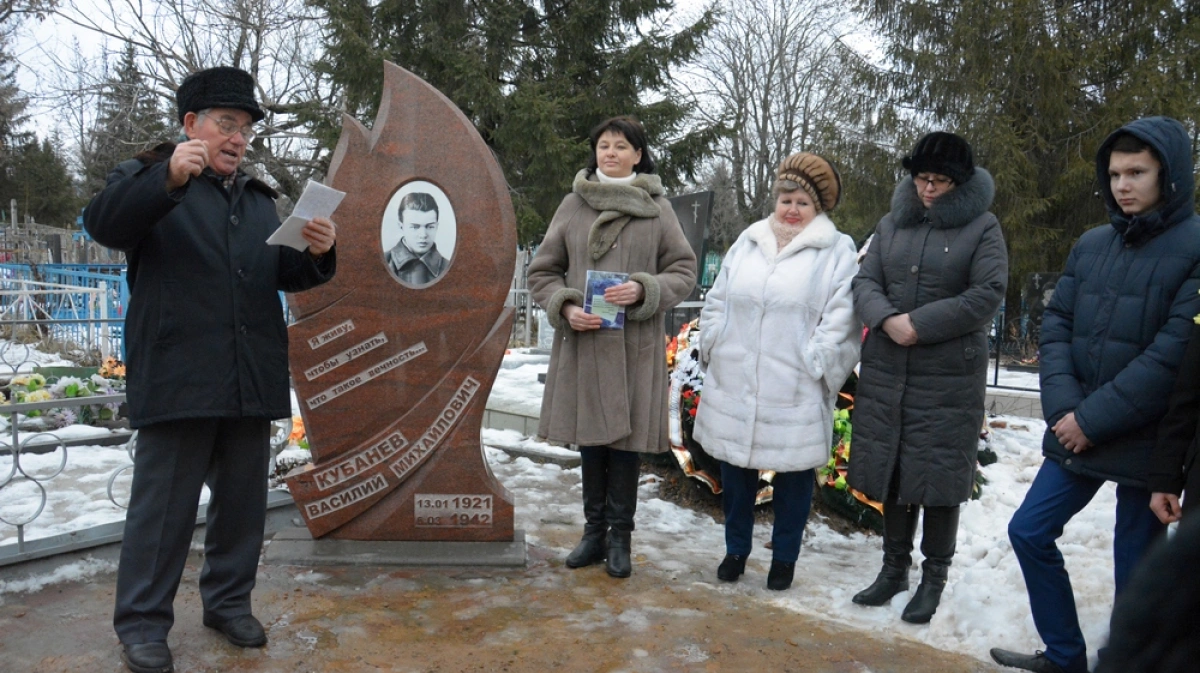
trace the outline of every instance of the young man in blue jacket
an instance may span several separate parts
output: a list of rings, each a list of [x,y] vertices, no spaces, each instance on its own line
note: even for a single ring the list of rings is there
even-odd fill
[[[1108,136],[1097,153],[1097,174],[1111,223],[1086,232],[1072,250],[1043,321],[1040,354],[1041,401],[1048,428],[1043,440],[1044,463],[1009,526],[1009,536],[1025,577],[1034,622],[1047,649],[1031,655],[993,648],[992,657],[1002,665],[1043,673],[1086,673],[1088,659],[1068,575],[1056,541],[1071,518],[1086,506],[1106,480],[1118,484],[1114,547],[1115,589],[1119,596],[1148,547],[1164,528],[1150,508],[1147,469],[1159,421],[1163,418],[1195,316],[1200,310],[1200,219],[1195,213],[1192,151],[1188,133],[1178,121],[1160,116],[1136,120]]]
[[[304,225],[305,252],[265,243],[278,224],[272,188],[238,170],[263,112],[254,98],[254,83],[249,73],[226,66],[198,72],[185,79],[177,91],[178,116],[186,138],[178,144],[167,143],[115,167],[105,188],[86,208],[83,224],[97,242],[126,252],[131,296],[126,324],[127,390],[131,426],[139,429],[132,489],[118,569],[114,623],[127,667],[136,673],[166,673],[174,668],[166,637],[173,624],[173,602],[189,550],[202,486],[209,485],[204,567],[199,578],[205,625],[220,631],[234,646],[257,647],[266,643],[266,632],[251,612],[251,596],[264,535],[270,419],[290,416],[286,326],[278,291],[298,292],[330,280],[335,270],[334,223],[318,217]]]

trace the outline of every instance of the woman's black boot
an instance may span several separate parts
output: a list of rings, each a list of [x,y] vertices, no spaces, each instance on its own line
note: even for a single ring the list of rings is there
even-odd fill
[[[729,582],[735,582],[744,572],[747,556],[741,555],[727,554],[719,566],[717,572],[717,576],[719,580]]]
[[[789,563],[773,560],[768,574],[767,587],[770,590],[780,591],[788,589],[792,583],[794,575],[795,563]]]
[[[607,543],[608,545],[606,563],[606,571],[608,575],[618,578],[628,578],[631,574],[631,558],[630,554],[631,532],[614,529],[609,530]]]
[[[634,518],[637,502],[637,491],[640,474],[640,460],[637,453],[610,449],[608,466],[606,515],[609,527],[606,571],[611,577],[623,578],[631,576],[631,534],[634,528]]]
[[[926,558],[922,565],[922,581],[902,614],[902,621],[919,624],[928,623],[938,608],[941,596],[947,581],[948,572],[955,550],[960,507],[925,507],[921,549]]]
[[[908,572],[912,562],[911,554],[919,510],[917,505],[903,505],[893,502],[884,502],[884,516],[883,567],[872,585],[855,595],[852,599],[854,603],[866,606],[882,606],[896,595],[909,589]]]
[[[566,559],[565,565],[570,568],[578,568],[601,562],[606,558],[608,525],[605,514],[607,494],[607,449],[602,447],[581,447],[583,503],[586,522],[582,539]]]

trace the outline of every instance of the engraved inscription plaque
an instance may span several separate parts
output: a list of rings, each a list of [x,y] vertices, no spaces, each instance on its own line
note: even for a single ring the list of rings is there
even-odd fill
[[[326,183],[348,194],[334,215],[338,228],[338,272],[332,281],[306,293],[289,296],[289,306],[298,319],[289,327],[291,371],[314,462],[289,474],[286,481],[312,536],[351,540],[509,541],[514,539],[512,498],[488,468],[479,439],[483,408],[508,342],[513,310],[504,306],[515,260],[515,221],[504,178],[485,143],[465,116],[435,89],[407,71],[388,62],[380,111],[371,130],[346,115]]]
[[[415,525],[419,527],[480,528],[491,527],[492,507],[492,499],[491,495],[445,494],[417,494],[415,498]]]

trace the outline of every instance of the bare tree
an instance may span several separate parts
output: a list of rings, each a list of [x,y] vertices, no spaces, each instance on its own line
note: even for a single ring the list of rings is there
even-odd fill
[[[268,114],[247,156],[247,166],[279,188],[288,197],[297,198],[307,178],[321,176],[327,167],[328,153],[306,129],[308,122],[335,114],[340,104],[324,77],[311,66],[321,53],[321,18],[301,0],[94,0],[90,6],[73,2],[55,10],[53,20],[70,23],[118,46],[105,52],[105,60],[130,46],[141,58],[140,69],[162,100],[164,109],[174,109],[174,92],[185,77],[196,70],[221,65],[242,67],[256,78],[258,97]],[[75,101],[99,91],[109,68],[80,68],[78,63],[55,58],[61,79],[43,95]],[[86,128],[88,123],[72,119],[71,128]]]
[[[714,193],[713,206],[707,234],[712,250],[723,252],[731,247],[741,233],[751,222],[739,211],[736,201],[736,191],[728,161],[719,160],[710,164],[702,173],[701,187]]]
[[[842,40],[853,20],[839,0],[723,0],[722,19],[706,41],[702,54],[685,81],[686,95],[695,96],[705,122],[721,124],[727,132],[716,153],[719,161],[727,162],[739,212],[745,220],[757,219],[769,209],[774,171],[781,159],[792,152],[813,148],[814,143],[835,132],[840,112],[849,99],[840,79],[842,62],[848,51]]]

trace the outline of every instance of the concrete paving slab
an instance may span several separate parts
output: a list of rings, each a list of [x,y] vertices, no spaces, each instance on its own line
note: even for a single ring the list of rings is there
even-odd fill
[[[354,541],[325,538],[314,540],[307,528],[286,528],[276,533],[265,554],[265,564],[300,566],[331,566],[352,565],[422,567],[523,567],[527,561],[524,530],[514,530],[514,540],[505,542]]]

